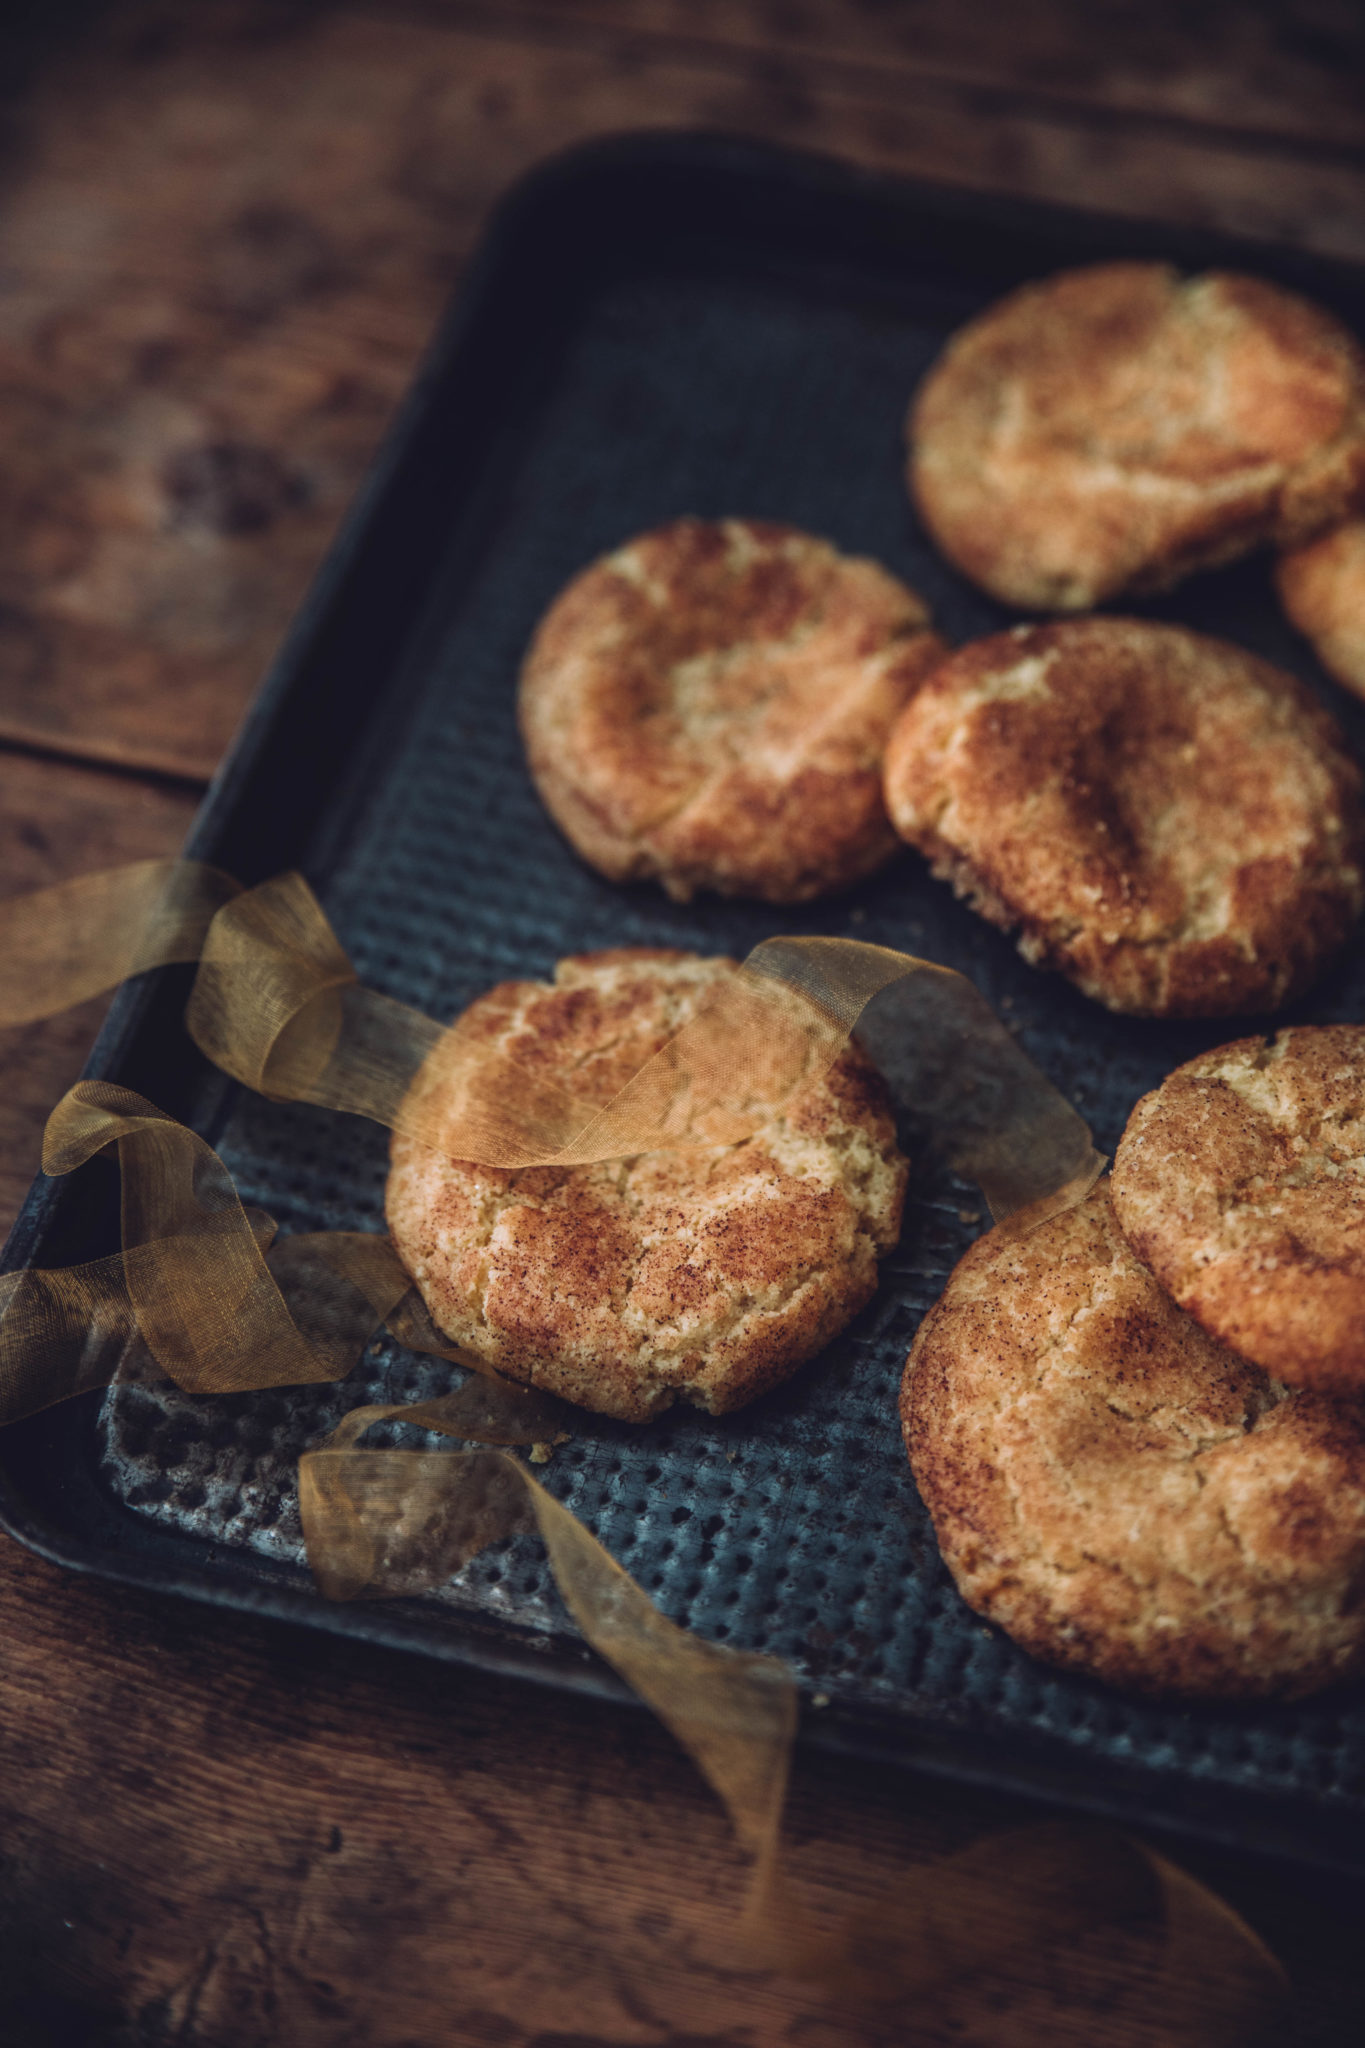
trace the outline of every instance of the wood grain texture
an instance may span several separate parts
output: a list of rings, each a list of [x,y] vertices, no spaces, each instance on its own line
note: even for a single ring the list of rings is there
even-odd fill
[[[744,1872],[720,1814],[669,1741],[645,1715],[528,1690],[354,1645],[94,1585],[11,1550],[0,1578],[0,1632],[6,1645],[0,1745],[0,2019],[6,2048],[448,2048],[989,2048],[1204,2048],[1210,2036],[1198,2014],[1179,2027],[1153,2009],[1148,1953],[1134,1938],[1089,1939],[1068,1955],[1040,1958],[1007,1990],[982,1980],[941,2012],[862,2014],[746,1965],[733,1937]],[[787,1822],[792,1870],[812,1911],[826,1922],[986,1831],[1031,1817],[1009,1803],[825,1757],[801,1762]],[[1331,1962],[1348,1954],[1356,1895],[1309,1889],[1280,1929],[1294,1964],[1316,1987],[1278,2038],[1284,2048],[1348,2038],[1320,2028],[1343,1979]],[[1264,1888],[1227,1858],[1200,1867],[1255,1917],[1265,1916]]]
[[[59,762],[37,760],[0,749],[0,890],[6,895],[27,892],[93,869],[176,852],[187,833],[197,800],[193,794]],[[106,998],[97,998],[44,1023],[0,1029],[0,1242],[8,1230],[40,1162],[42,1132],[49,1111],[80,1073],[108,1003]]]
[[[616,0],[553,5],[298,8],[225,0],[199,9],[117,6],[98,35],[52,68],[28,104],[21,155],[0,205],[0,436],[9,487],[0,506],[0,736],[79,748],[90,756],[198,774],[211,771],[335,527],[494,197],[537,159],[586,138],[622,128],[713,128],[829,151],[877,168],[1260,234],[1346,255],[1365,255],[1365,153],[1304,138],[1275,147],[1181,118],[1158,133],[1111,115],[1132,76],[1160,77],[1159,110],[1210,97],[1201,75],[1265,80],[1279,47],[1264,25],[1248,46],[1226,9],[1211,54],[1172,27],[1144,72],[1132,22],[1107,58],[1113,11],[1083,35],[1077,8],[1045,11],[1036,45],[995,7],[975,38],[950,9],[797,8],[645,6],[640,29]],[[1346,134],[1346,83],[1326,57],[1280,64],[1304,105],[1319,91],[1328,135]],[[1069,76],[1076,104],[1038,97],[1050,66]],[[1251,83],[1236,102],[1265,127]]]
[[[1346,255],[1365,254],[1358,10],[1347,0],[1212,0],[1196,9],[1077,0],[894,0],[290,0],[117,1],[30,93],[0,190],[0,886],[29,888],[90,867],[175,849],[190,819],[194,791],[6,752],[5,737],[146,768],[208,774],[334,529],[491,203],[516,175],[553,149],[620,127],[724,127],[929,177],[1254,232]],[[743,1874],[719,1813],[669,1739],[642,1717],[70,1577],[5,1542],[0,1551],[0,2042],[10,2048],[828,2048],[1204,2047],[1164,2024],[1140,1943],[1101,1940],[1012,1993],[984,1984],[932,2023],[918,2010],[865,2019],[745,1967],[732,1945]],[[801,1763],[787,1825],[795,1875],[824,1919],[1022,1812],[1001,1798],[836,1761]],[[1282,2048],[1356,2048],[1365,2001],[1361,1887],[1254,1874],[1239,1856],[1184,1859],[1250,1917],[1290,1967],[1299,1995]],[[47,1110],[80,1068],[104,1006],[99,1001],[49,1025],[0,1035],[0,1218],[28,1184]]]
[[[1251,138],[1261,145],[1280,139],[1352,151],[1365,147],[1365,117],[1357,84],[1365,57],[1365,16],[1348,0],[1275,0],[1258,5],[1222,0],[1193,9],[1132,5],[1129,0],[1037,0],[1025,9],[1012,0],[983,0],[950,8],[931,0],[662,0],[496,0],[406,0],[410,10],[450,24],[491,17],[530,36],[578,34],[601,28],[656,40],[710,62],[748,53],[771,62],[813,60],[823,67],[836,66],[873,96],[890,96],[919,81],[1006,89],[1062,116],[1119,113],[1135,124],[1180,122]]]

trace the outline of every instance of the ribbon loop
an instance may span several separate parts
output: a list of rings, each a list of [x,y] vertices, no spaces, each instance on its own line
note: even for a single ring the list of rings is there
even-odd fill
[[[161,1370],[188,1392],[226,1392],[261,1386],[318,1382],[339,1377],[335,1361],[315,1350],[292,1318],[227,1169],[207,1142],[133,1092],[99,1081],[82,1081],[69,1092],[50,1117],[43,1155],[46,1171],[66,1173],[111,1143],[117,1143],[122,1183],[122,1279],[136,1324]],[[45,1276],[50,1286],[65,1278],[56,1273]]]
[[[273,1218],[242,1205],[227,1167],[203,1139],[130,1090],[87,1080],[71,1089],[48,1119],[43,1162],[48,1173],[68,1173],[111,1145],[117,1146],[122,1182],[122,1253],[62,1271],[29,1270],[0,1279],[0,1424],[108,1382],[138,1337],[161,1370],[187,1392],[221,1394],[338,1380],[351,1372],[369,1341],[385,1323],[400,1343],[489,1371],[453,1345],[432,1324],[388,1236],[358,1231],[277,1236]],[[500,1444],[547,1442],[559,1437],[563,1404],[489,1375],[432,1405],[429,1426]]]
[[[376,1422],[393,1418],[437,1428],[428,1408],[366,1407],[349,1414],[326,1441],[300,1459],[300,1511],[310,1565],[327,1597],[347,1599],[439,1585],[491,1543],[538,1529],[564,1602],[584,1636],[669,1728],[723,1802],[741,1843],[761,1862],[772,1853],[780,1823],[797,1714],[796,1689],[788,1669],[776,1659],[715,1646],[670,1622],[594,1536],[511,1456],[495,1449],[460,1453],[360,1449],[358,1440]]]
[[[219,1067],[258,1092],[278,1100],[304,1098],[332,1055],[342,1024],[341,991],[356,983],[355,971],[304,877],[291,872],[272,879],[224,906],[207,930],[198,974],[186,1010],[186,1025],[201,1050]]]

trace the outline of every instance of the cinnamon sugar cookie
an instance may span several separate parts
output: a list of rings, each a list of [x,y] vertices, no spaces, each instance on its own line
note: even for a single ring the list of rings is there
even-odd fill
[[[929,678],[894,728],[885,763],[886,802],[895,826],[986,918],[1017,934],[1021,952],[1035,964],[1057,968],[1110,1009],[1134,1013],[1208,1016],[1276,1007],[1301,991],[1347,938],[1365,900],[1361,777],[1329,715],[1297,679],[1229,644],[1173,626],[1105,617],[1018,628],[959,649]]]
[[[1059,610],[1087,609],[1120,593],[1167,589],[1192,571],[1228,561],[1265,542],[1291,547],[1347,516],[1365,497],[1365,353],[1335,318],[1293,293],[1253,277],[1217,272],[1186,278],[1165,263],[1119,262],[1065,272],[1024,286],[981,314],[953,337],[919,391],[910,418],[911,489],[933,538],[964,572],[1006,603]]]
[[[792,903],[844,887],[876,869],[895,849],[880,792],[880,759],[894,719],[945,648],[930,631],[926,605],[880,566],[787,527],[754,521],[682,519],[638,538],[583,570],[556,600],[535,635],[522,672],[518,712],[532,776],[549,811],[581,856],[614,881],[655,878],[680,901],[702,889]]]
[[[1218,1343],[1169,1299],[1123,1239],[1103,1182],[1084,1203],[1022,1236],[1000,1229],[979,1240],[959,1265],[917,1336],[906,1369],[900,1408],[912,1467],[945,1560],[965,1600],[1036,1657],[1141,1693],[1292,1698],[1321,1688],[1365,1663],[1365,1405],[1288,1388]]]
[[[1116,1213],[1130,1242],[1169,1293],[1212,1334],[1289,1383],[1365,1392],[1365,1026],[1338,1025],[1287,1029],[1270,1042],[1255,1037],[1216,1049],[1181,1066],[1134,1109],[1114,1160],[1113,1186]]]
[[[1281,558],[1276,569],[1277,588],[1289,619],[1309,639],[1324,667],[1345,686],[1365,698],[1365,519],[1354,519]]]
[[[717,1415],[739,1407],[787,1377],[822,1348],[869,1299],[876,1285],[877,1258],[897,1241],[906,1174],[880,1076],[853,1047],[747,1140],[575,1167],[499,1170],[451,1159],[413,1139],[394,1135],[386,1215],[396,1248],[440,1328],[506,1375],[623,1420],[643,1421],[681,1399]],[[553,983],[508,983],[479,999],[465,1017],[492,1050],[567,1088],[588,1106],[601,1106],[690,1018],[707,990],[737,971],[735,963],[677,952],[625,949],[561,960]],[[419,1091],[440,1089],[434,1065],[415,1083]]]

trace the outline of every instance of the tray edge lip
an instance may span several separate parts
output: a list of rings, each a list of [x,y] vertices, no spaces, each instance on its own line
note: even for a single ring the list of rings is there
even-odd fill
[[[1365,290],[1365,259],[1303,247],[1240,229],[1161,220],[1150,215],[1111,212],[1066,201],[1009,193],[863,164],[832,152],[776,142],[718,125],[671,128],[628,127],[581,139],[547,154],[523,170],[490,206],[483,233],[457,288],[457,297],[477,261],[523,211],[558,199],[559,190],[578,177],[641,169],[702,172],[821,188],[837,199],[881,201],[902,211],[912,204],[977,225],[989,222],[1003,226],[1081,232],[1096,238],[1159,242],[1171,250],[1188,249],[1191,260],[1242,251],[1248,260]]]

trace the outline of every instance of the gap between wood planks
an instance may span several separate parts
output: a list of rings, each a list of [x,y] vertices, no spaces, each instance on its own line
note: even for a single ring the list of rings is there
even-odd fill
[[[21,729],[9,730],[0,717],[0,756],[84,767],[151,788],[178,792],[198,798],[206,792],[210,778],[206,773],[186,770],[172,760],[159,765],[150,749],[136,758],[129,758],[114,746],[102,744],[99,740],[62,735],[36,737]]]

